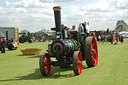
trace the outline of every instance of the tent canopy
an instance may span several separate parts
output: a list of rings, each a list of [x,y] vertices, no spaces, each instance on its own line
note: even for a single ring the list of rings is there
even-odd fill
[[[0,38],[3,37],[5,37],[3,33],[0,31]]]

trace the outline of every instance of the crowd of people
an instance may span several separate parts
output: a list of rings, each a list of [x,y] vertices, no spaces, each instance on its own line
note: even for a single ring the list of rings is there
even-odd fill
[[[118,43],[116,42],[120,41],[121,43],[122,44],[124,40],[122,39],[124,38],[122,34],[119,34],[119,36],[116,36],[116,34],[108,35],[104,35],[102,34],[98,36],[98,40],[100,44],[101,41],[104,45],[104,42],[111,42],[111,44],[117,45]]]
[[[6,41],[4,37],[1,37],[0,40],[0,49],[1,53],[5,53],[5,51]]]

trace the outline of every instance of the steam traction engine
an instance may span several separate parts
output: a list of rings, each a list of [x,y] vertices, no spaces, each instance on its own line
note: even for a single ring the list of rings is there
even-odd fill
[[[68,36],[67,29],[62,27],[61,24],[61,14],[60,12],[61,8],[59,7],[54,7],[53,10],[54,10],[55,22],[56,28],[54,29],[56,32],[56,38],[54,42],[53,40],[52,44],[49,44],[48,47],[48,53],[44,53],[44,54],[40,56],[39,62],[40,70],[42,74],[42,75],[46,76],[50,75],[51,69],[51,65],[56,66],[65,67],[69,67],[72,63],[73,65],[73,70],[75,74],[76,75],[80,75],[82,72],[82,60],[86,60],[87,65],[90,67],[95,67],[97,65],[98,59],[98,55],[97,44],[95,38],[91,36],[87,37],[85,29],[84,30],[83,25],[84,24],[80,23],[78,28],[78,32],[76,31],[69,31],[70,35],[71,36]],[[55,57],[56,59],[56,61],[53,61],[49,58],[51,57]],[[75,37],[71,37],[72,35],[76,35]]]

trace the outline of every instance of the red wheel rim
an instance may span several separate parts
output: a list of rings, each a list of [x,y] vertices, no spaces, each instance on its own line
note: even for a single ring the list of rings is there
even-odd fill
[[[98,61],[98,53],[96,40],[93,36],[92,40],[91,49],[92,60],[95,67],[96,66]]]
[[[82,59],[81,52],[78,53],[77,63],[78,73],[81,74],[82,72]]]
[[[47,55],[44,55],[44,62],[43,60],[44,66],[44,70],[46,74],[46,75],[50,75],[51,70],[50,59],[49,55],[45,54]]]

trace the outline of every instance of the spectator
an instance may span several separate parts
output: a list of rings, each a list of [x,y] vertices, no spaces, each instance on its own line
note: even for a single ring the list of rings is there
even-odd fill
[[[1,53],[5,53],[5,50],[6,42],[4,38],[4,37],[0,40],[1,44]]]
[[[101,36],[101,40],[104,45],[104,35],[102,34]]]
[[[34,36],[32,38],[35,43],[35,39],[36,40]]]
[[[120,39],[122,45],[123,43],[123,35],[121,33]]]
[[[45,42],[45,37],[43,35],[43,42]]]
[[[105,34],[104,37],[105,42],[107,42],[107,38]]]
[[[113,36],[112,35],[110,36],[111,44],[113,44]]]
[[[2,42],[2,38],[0,38],[0,52],[1,50]]]
[[[100,34],[98,37],[98,38],[100,44],[101,38]]]
[[[116,37],[114,35],[113,37],[113,44],[116,45],[117,43]]]
[[[113,44],[115,44],[115,39],[116,41],[115,36],[113,36],[113,40],[112,38]]]

